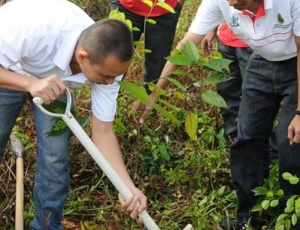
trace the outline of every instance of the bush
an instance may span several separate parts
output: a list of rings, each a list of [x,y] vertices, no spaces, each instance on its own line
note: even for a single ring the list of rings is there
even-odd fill
[[[108,16],[110,8],[110,4],[111,0],[73,0],[71,1],[83,8],[87,14],[91,17],[96,21],[100,19],[105,18]]]

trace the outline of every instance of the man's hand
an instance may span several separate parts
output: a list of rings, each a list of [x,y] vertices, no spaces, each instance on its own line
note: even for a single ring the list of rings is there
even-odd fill
[[[294,143],[300,143],[300,116],[298,115],[296,115],[293,119],[288,127],[288,138],[290,142],[290,146],[291,145]]]
[[[152,105],[157,102],[158,96],[157,94],[154,90],[149,96],[149,102],[145,104],[144,104],[139,101],[134,101],[132,104],[132,110],[134,113],[139,110],[144,109],[143,113],[142,114],[139,119],[137,119],[135,113],[132,118],[132,119],[135,124],[143,124],[146,119],[153,109]]]
[[[135,187],[131,189],[131,191],[133,194],[133,196],[129,199],[125,201],[125,200],[121,194],[119,194],[119,198],[122,209],[129,213],[131,218],[136,220],[138,222],[136,223],[142,224],[143,222],[142,217],[141,219],[138,215],[143,211],[146,210],[147,206],[147,197],[137,188]]]
[[[39,79],[35,78],[32,78],[29,90],[30,94],[34,97],[41,97],[45,104],[49,104],[56,99],[65,92],[66,88],[64,82],[54,75],[51,76],[46,78]]]
[[[216,36],[216,32],[217,32],[215,28],[214,30],[213,30],[206,34],[206,35],[203,39],[201,43],[201,48],[204,54],[207,56],[211,54],[213,44],[215,36]]]

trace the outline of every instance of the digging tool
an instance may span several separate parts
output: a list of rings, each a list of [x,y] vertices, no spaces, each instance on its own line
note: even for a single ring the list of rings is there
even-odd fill
[[[67,92],[67,103],[66,108],[64,114],[59,114],[50,112],[43,107],[43,100],[38,97],[33,98],[33,101],[40,110],[44,113],[50,116],[61,118],[67,125],[73,133],[79,140],[98,165],[102,170],[118,191],[126,200],[132,197],[132,193],[125,183],[119,176],[102,154],[74,117],[70,111],[72,102],[71,92],[67,89],[66,94]],[[150,216],[146,210],[145,210],[138,215],[143,219],[144,224],[148,230],[159,230],[159,228],[152,218]],[[183,230],[193,230],[193,227],[191,225],[187,225]]]
[[[20,139],[15,135],[11,132],[10,136],[12,153],[15,155],[16,159],[16,196],[15,217],[15,229],[19,230],[23,230],[24,228],[23,211],[24,213],[24,169],[23,160],[24,146]]]

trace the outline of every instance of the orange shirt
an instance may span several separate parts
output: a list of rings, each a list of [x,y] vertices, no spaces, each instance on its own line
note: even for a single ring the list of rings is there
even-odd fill
[[[249,46],[238,38],[236,36],[232,31],[227,25],[226,23],[223,23],[219,26],[218,31],[218,37],[219,39],[224,45],[233,47],[244,48],[248,47]]]
[[[170,12],[158,6],[154,6],[149,16],[149,13],[151,9],[148,5],[142,2],[142,0],[119,0],[123,7],[124,7],[131,12],[141,16],[146,16],[155,17],[163,15],[168,13]],[[165,0],[165,2],[173,8],[175,8],[178,2],[176,1],[178,0]],[[154,4],[158,1],[156,0],[151,0]]]

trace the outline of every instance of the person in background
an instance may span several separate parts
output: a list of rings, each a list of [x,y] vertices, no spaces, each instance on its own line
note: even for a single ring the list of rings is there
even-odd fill
[[[120,21],[111,19],[106,19],[95,22],[81,9],[71,2],[62,0],[33,0],[29,1],[15,0],[7,3],[0,8],[0,21],[1,25],[0,36],[0,159],[1,161],[12,129],[24,103],[34,97],[41,97],[44,102],[48,104],[55,100],[67,101],[65,93],[67,86],[65,81],[76,81],[82,83],[90,83],[92,90],[92,140],[134,195],[126,201],[119,195],[121,205],[130,215],[134,219],[141,223],[142,221],[137,215],[147,207],[147,198],[133,183],[123,161],[119,145],[113,129],[113,122],[116,110],[116,103],[119,87],[116,81],[120,80],[129,67],[134,53],[132,34],[127,25]],[[48,136],[47,134],[58,119],[47,115],[40,111],[35,104],[31,103],[35,121],[37,137],[37,144],[36,167],[34,189],[34,203],[37,211],[29,229],[42,230],[62,230],[62,210],[68,195],[70,178],[69,172],[69,146],[70,130],[58,136]]]
[[[221,112],[223,119],[224,134],[230,148],[237,136],[237,123],[238,115],[242,94],[242,86],[247,63],[252,53],[252,49],[248,47],[248,45],[238,38],[230,29],[226,23],[223,23],[218,27],[209,32],[204,38],[201,43],[201,47],[205,55],[210,55],[213,49],[214,39],[217,36],[217,50],[222,56],[224,58],[231,60],[229,67],[231,79],[217,84],[217,91],[224,99],[227,105],[227,108],[222,108]],[[269,138],[270,148],[269,150],[271,159],[277,159],[278,155],[276,143],[276,135],[274,130]],[[229,219],[225,218],[219,225],[219,229],[229,230],[234,230],[235,226],[235,218],[231,218]]]
[[[149,53],[145,53],[144,68],[143,76],[147,93],[151,92],[147,83],[156,83],[165,64],[166,60],[165,58],[170,55],[175,34],[177,24],[184,1],[185,0],[165,0],[164,3],[168,4],[174,9],[175,13],[172,13],[158,6],[154,6],[152,9],[140,0],[111,0],[111,10],[117,9],[125,14],[126,19],[131,20],[133,27],[140,29],[132,31],[134,41],[139,41],[142,35],[144,36],[145,49],[152,51]],[[145,21],[146,18],[154,20],[157,23],[152,24]],[[150,0],[155,4],[159,1],[156,0]]]
[[[242,87],[242,97],[238,117],[238,130],[237,137],[230,149],[230,163],[233,185],[237,195],[238,203],[235,225],[236,230],[247,229],[252,220],[250,211],[258,198],[254,196],[253,189],[262,185],[269,174],[269,138],[278,112],[278,124],[276,128],[276,136],[279,159],[279,178],[280,186],[286,196],[300,195],[300,183],[293,185],[281,177],[284,172],[300,177],[300,144],[300,90],[298,86],[300,81],[300,64],[299,60],[300,56],[300,0],[290,0],[286,2],[266,0],[202,0],[195,17],[188,31],[177,47],[180,51],[187,41],[193,41],[196,45],[200,44],[204,36],[223,22],[227,24],[236,36],[247,44],[253,51],[246,68],[245,77]],[[167,61],[157,84],[157,88],[165,88],[169,82],[164,78],[179,67]],[[155,90],[150,94],[150,99],[138,121],[142,124],[152,109],[151,105],[157,101],[158,95]],[[300,220],[296,225],[291,227],[292,230],[300,230]]]

